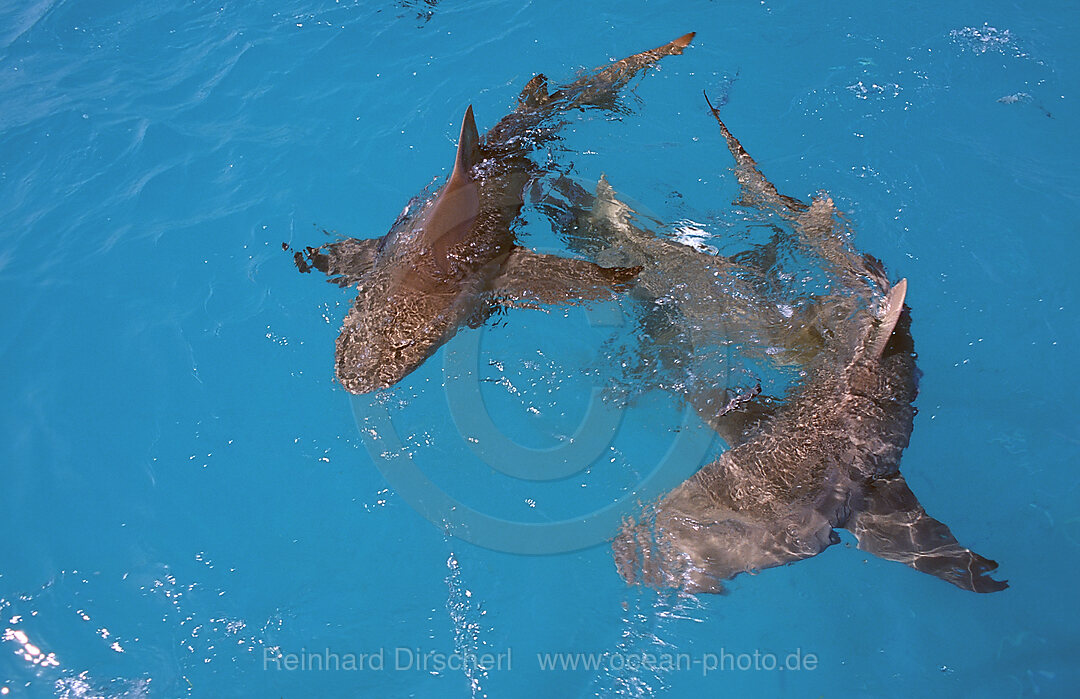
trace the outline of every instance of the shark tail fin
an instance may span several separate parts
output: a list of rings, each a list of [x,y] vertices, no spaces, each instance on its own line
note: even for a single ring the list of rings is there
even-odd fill
[[[671,42],[672,46],[680,51],[691,43],[697,32],[689,32]]]
[[[928,515],[901,475],[897,474],[888,478],[876,479],[868,484],[862,503],[855,506],[855,510],[844,526],[858,538],[858,548],[884,559],[903,563],[919,571],[935,576],[966,590],[982,593],[999,591],[1008,587],[1007,582],[993,579],[988,575],[998,567],[997,563],[961,546],[946,525]]]
[[[481,160],[478,131],[475,122],[471,104],[467,109],[463,118],[458,144],[454,169],[451,178],[451,182],[461,182],[470,181],[469,170]]]
[[[780,193],[772,182],[765,177],[754,160],[720,118],[719,109],[713,106],[707,94],[703,93],[707,104],[715,120],[736,163],[735,173],[741,189],[741,195],[736,204],[744,206],[771,207],[788,214],[798,214],[808,209],[807,205],[797,199]]]
[[[525,86],[520,94],[518,99],[519,105],[519,109],[534,109],[544,105],[551,99],[548,93],[546,76],[542,74],[536,74]]]
[[[692,41],[696,35],[696,32],[688,32],[656,50],[664,52],[667,55],[679,55]]]
[[[906,295],[907,283],[906,278],[896,283],[890,290],[883,302],[881,317],[872,341],[868,349],[868,356],[875,358],[881,357],[896,326],[904,307],[904,300]]]
[[[550,96],[550,100],[559,102],[562,108],[592,106],[606,108],[612,108],[615,104],[617,92],[642,71],[666,56],[682,54],[695,36],[695,32],[690,32],[664,45],[632,55],[609,64],[561,88]]]
[[[692,41],[697,32],[689,32],[659,47],[627,57],[616,62],[613,66],[632,67],[636,69],[652,63],[666,56],[673,55],[681,55],[683,51]]]

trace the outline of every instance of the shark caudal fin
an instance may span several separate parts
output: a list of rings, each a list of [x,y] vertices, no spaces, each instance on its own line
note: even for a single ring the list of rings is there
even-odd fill
[[[662,46],[599,67],[566,84],[557,85],[550,93],[547,79],[542,73],[532,77],[520,92],[516,109],[504,117],[484,135],[484,147],[487,152],[500,155],[523,154],[554,138],[563,122],[552,118],[561,112],[588,107],[611,109],[617,106],[618,91],[644,69],[666,56],[681,54],[693,38],[695,33],[688,33]]]
[[[563,107],[591,106],[608,107],[613,105],[617,91],[624,86],[640,71],[667,56],[681,54],[695,36],[695,32],[690,32],[662,46],[627,57],[596,70],[591,74],[562,87],[550,96],[549,101],[558,103]]]
[[[906,296],[907,282],[906,278],[896,283],[889,291],[882,304],[880,319],[874,332],[873,338],[867,349],[867,356],[877,359],[881,357],[895,329],[904,307],[904,301]]]
[[[807,205],[797,199],[779,193],[774,184],[767,180],[758,167],[756,162],[733,135],[721,119],[717,108],[713,106],[706,93],[703,93],[707,104],[719,127],[736,164],[735,173],[741,188],[741,197],[737,204],[762,208],[772,208],[792,214],[797,214],[807,210]]]
[[[674,40],[667,45],[670,49],[670,53],[681,53],[683,49],[688,46],[696,35],[696,32],[689,32]]]
[[[741,190],[737,205],[757,208],[775,213],[791,222],[800,244],[821,257],[832,267],[841,273],[844,286],[854,286],[865,275],[875,276],[873,268],[860,256],[856,255],[850,245],[847,227],[843,225],[832,199],[826,195],[815,197],[809,205],[795,198],[779,193],[775,185],[764,176],[755,161],[732,134],[720,117],[719,111],[705,93],[705,100],[723,135],[736,164],[734,171]]]
[[[597,85],[605,85],[610,89],[617,89],[622,87],[640,70],[658,61],[664,57],[672,55],[680,55],[691,42],[695,36],[696,32],[689,32],[664,45],[622,59],[598,71],[590,80]]]
[[[901,562],[919,571],[935,576],[966,590],[982,593],[999,591],[1008,587],[1007,582],[993,579],[988,575],[998,567],[997,563],[961,546],[946,525],[928,515],[900,474],[891,477],[871,480],[862,496],[862,502],[853,502],[853,512],[844,526],[858,538],[858,548],[884,559]]]

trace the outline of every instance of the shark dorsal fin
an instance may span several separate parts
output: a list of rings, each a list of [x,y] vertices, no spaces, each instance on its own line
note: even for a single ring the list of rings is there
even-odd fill
[[[449,269],[447,259],[452,247],[463,241],[471,232],[480,207],[478,185],[473,179],[470,171],[481,159],[478,134],[471,105],[467,110],[463,119],[453,172],[431,207],[425,212],[424,235],[436,254],[435,262],[444,272]]]
[[[595,195],[597,199],[611,199],[615,198],[615,191],[603,172],[598,180]]]
[[[618,210],[625,207],[617,197],[615,190],[607,179],[605,174],[602,173],[597,183],[593,205],[593,211],[599,214],[610,218],[609,214],[614,210]]]
[[[906,294],[907,283],[906,278],[896,283],[890,290],[883,302],[881,318],[873,341],[869,348],[868,353],[870,357],[877,358],[881,357],[901,315]]]
[[[450,179],[450,183],[465,181],[471,181],[469,170],[480,161],[479,136],[475,121],[471,104],[467,109],[463,118],[458,144],[454,169]]]

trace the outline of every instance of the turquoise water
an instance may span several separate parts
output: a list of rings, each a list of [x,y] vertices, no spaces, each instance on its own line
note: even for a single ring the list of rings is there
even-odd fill
[[[880,696],[1072,696],[1078,683],[1075,580],[1080,542],[1076,376],[1078,83],[1077,6],[966,2],[940,7],[694,2],[521,3],[324,3],[6,3],[0,10],[0,349],[3,361],[0,461],[0,689],[7,696]],[[625,586],[598,526],[568,537],[545,525],[601,510],[653,474],[685,434],[700,458],[720,449],[671,395],[657,391],[593,417],[615,437],[595,444],[580,430],[619,307],[512,312],[458,336],[390,393],[354,401],[333,381],[333,343],[352,294],[297,272],[283,247],[325,243],[327,235],[381,236],[412,195],[449,170],[461,114],[472,103],[482,131],[497,122],[536,70],[555,80],[696,30],[694,46],[642,80],[619,114],[575,113],[548,156],[584,183],[603,174],[660,220],[693,222],[720,245],[735,188],[728,155],[699,93],[723,96],[725,120],[783,192],[804,198],[826,189],[854,223],[857,247],[883,259],[893,278],[907,277],[922,382],[904,473],[925,506],[973,549],[1000,562],[1008,591],[979,596],[854,550],[850,539],[805,562],[732,580],[729,595],[688,597]],[[570,444],[586,444],[561,481],[526,480],[498,472]],[[424,516],[439,492],[481,515],[509,521],[447,533]],[[558,251],[562,242],[533,210],[518,234],[528,247]],[[542,669],[544,653],[591,653],[598,667]],[[437,657],[488,654],[494,667],[438,667]],[[314,655],[354,661],[358,670],[311,670]],[[767,670],[752,654],[798,658],[797,669]],[[502,551],[544,544],[563,553],[536,555]],[[486,411],[455,388],[478,385]],[[690,666],[657,667],[663,653],[686,658]],[[675,483],[695,462],[664,471]]]

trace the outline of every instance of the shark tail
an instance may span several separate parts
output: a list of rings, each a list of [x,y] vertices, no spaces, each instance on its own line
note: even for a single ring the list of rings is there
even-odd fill
[[[696,35],[696,32],[689,32],[659,47],[624,58],[600,71],[594,78],[597,82],[601,82],[605,79],[609,80],[613,89],[623,86],[637,71],[658,61],[663,57],[682,54],[684,49],[688,46]]]
[[[696,32],[690,32],[662,46],[635,54],[610,64],[561,88],[550,96],[548,102],[558,103],[561,108],[588,106],[610,108],[614,105],[616,96],[619,90],[641,71],[667,56],[681,54],[695,36]]]
[[[807,205],[798,199],[781,194],[772,182],[765,177],[754,160],[720,118],[719,109],[713,106],[707,93],[703,93],[707,104],[715,120],[736,163],[735,174],[741,188],[741,195],[736,204],[746,206],[753,206],[761,208],[773,208],[790,215],[796,215],[808,209]]]
[[[696,32],[689,32],[669,43],[668,46],[671,53],[681,53],[683,49],[688,46],[696,35]]]
[[[1000,591],[1008,587],[1007,582],[993,579],[989,575],[999,564],[960,545],[947,526],[927,514],[900,474],[891,477],[873,480],[864,494],[865,501],[855,511],[844,526],[858,538],[858,548],[884,559],[901,562],[921,572],[927,573],[966,590],[982,593]]]

